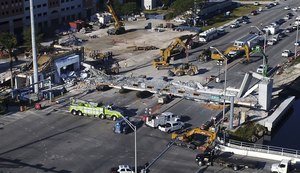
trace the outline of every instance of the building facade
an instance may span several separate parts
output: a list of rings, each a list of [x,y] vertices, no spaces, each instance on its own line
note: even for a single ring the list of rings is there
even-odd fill
[[[34,6],[34,11],[35,23],[38,28],[44,30],[49,30],[50,27],[57,28],[62,24],[72,20],[89,18],[92,14],[96,12],[96,0],[33,0]],[[30,26],[30,5],[29,0],[0,0],[0,32],[8,32],[17,34],[22,32],[23,28]]]

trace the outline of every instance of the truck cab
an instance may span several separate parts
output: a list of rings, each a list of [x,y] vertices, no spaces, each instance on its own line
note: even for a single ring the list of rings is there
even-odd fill
[[[291,161],[289,160],[283,160],[279,163],[272,164],[271,168],[271,172],[282,173],[288,173],[289,169],[291,165]]]

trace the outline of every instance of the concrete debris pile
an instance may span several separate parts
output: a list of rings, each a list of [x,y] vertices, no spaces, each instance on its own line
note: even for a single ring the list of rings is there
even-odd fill
[[[75,85],[79,82],[81,81],[85,81],[89,76],[89,72],[88,74],[85,70],[81,72],[77,72],[77,73],[73,71],[69,72],[70,73],[65,73],[61,74],[61,78],[64,83],[65,83],[65,87],[68,88],[69,88]]]
[[[140,50],[146,51],[159,49],[157,47],[153,46],[131,46],[126,48],[131,49],[133,49],[135,51],[142,51]]]
[[[67,38],[63,38],[59,39],[58,43],[62,46],[78,46],[82,45],[83,41],[84,40],[80,39],[73,35],[68,35],[68,36]]]

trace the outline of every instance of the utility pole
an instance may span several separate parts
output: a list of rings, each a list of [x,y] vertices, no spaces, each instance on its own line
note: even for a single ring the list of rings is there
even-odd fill
[[[33,64],[33,78],[34,88],[34,92],[37,93],[39,92],[38,79],[38,72],[37,59],[36,48],[35,31],[34,19],[33,6],[33,0],[30,0],[30,16],[31,26],[32,48]]]

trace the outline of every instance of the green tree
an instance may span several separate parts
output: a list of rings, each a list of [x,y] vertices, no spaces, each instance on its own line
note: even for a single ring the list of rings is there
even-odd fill
[[[121,10],[122,14],[127,15],[137,12],[138,10],[136,2],[127,2],[129,3],[125,3],[121,8]]]
[[[183,0],[185,1],[180,0],[176,0],[171,6],[172,10],[173,8],[174,13],[176,16],[181,14],[194,7],[194,0]],[[197,6],[201,6],[208,0],[196,0],[196,3],[199,5]]]
[[[11,34],[6,32],[2,32],[1,34],[0,32],[0,44],[3,48],[8,54],[10,60],[10,64],[11,80],[11,88],[13,88],[13,74],[12,70],[13,66],[13,49],[16,48],[17,44],[17,40],[15,36]]]
[[[29,50],[32,49],[32,45],[31,28],[29,27],[25,29],[24,28],[23,35],[24,45],[28,51]],[[43,34],[37,34],[36,39],[37,52],[39,52],[42,48],[42,47],[41,43],[43,38]]]

